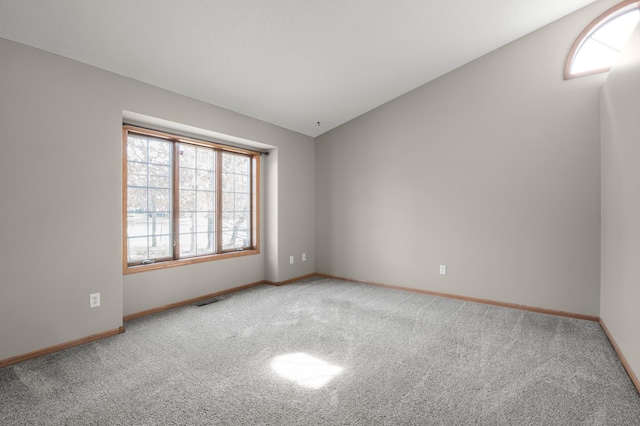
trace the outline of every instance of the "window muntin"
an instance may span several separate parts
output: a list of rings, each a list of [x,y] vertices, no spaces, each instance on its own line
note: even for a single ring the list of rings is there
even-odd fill
[[[123,142],[125,148],[123,189],[124,215],[126,220],[124,230],[124,269],[126,273],[226,257],[258,253],[259,153],[125,125]]]
[[[589,75],[608,71],[615,62],[620,51],[626,43],[630,35],[640,20],[640,0],[627,0],[611,8],[594,20],[578,37],[570,50],[565,66],[565,79]]]

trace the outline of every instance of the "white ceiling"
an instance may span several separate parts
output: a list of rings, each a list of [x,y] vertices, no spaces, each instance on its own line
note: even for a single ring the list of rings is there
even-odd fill
[[[213,104],[314,137],[590,3],[595,0],[172,0],[0,0],[0,37],[35,47]]]

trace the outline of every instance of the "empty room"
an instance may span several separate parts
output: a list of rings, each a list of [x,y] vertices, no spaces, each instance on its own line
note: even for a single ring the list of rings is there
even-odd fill
[[[462,0],[340,1],[336,0],[82,1],[0,0],[0,199],[0,425],[173,424],[640,425],[640,39],[640,1],[600,0]]]

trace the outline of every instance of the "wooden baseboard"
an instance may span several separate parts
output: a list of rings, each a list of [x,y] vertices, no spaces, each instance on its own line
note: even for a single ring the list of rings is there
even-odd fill
[[[445,293],[399,286],[357,280],[325,274],[317,273],[316,276],[333,279],[343,280],[382,287],[430,295],[490,305],[503,307],[521,310],[552,315],[572,318],[598,322],[600,317],[563,311],[534,307],[530,306],[490,300]]]
[[[623,365],[626,371],[639,394],[640,394],[640,381],[628,362],[626,358],[615,340],[606,325],[602,319],[598,320],[600,325],[617,354]]]
[[[158,307],[126,315],[123,318],[124,322],[145,316],[165,311],[179,307],[199,302],[208,299],[253,287],[267,283],[266,281],[262,280],[256,282],[213,293],[208,294]]]
[[[290,284],[299,280],[315,276],[317,275],[314,273],[279,282],[275,282],[266,280],[263,280],[248,284],[217,292],[208,294],[185,300],[146,310],[126,315],[123,318],[124,322],[145,316],[154,314],[173,309],[179,307],[200,302],[200,301],[216,297],[226,294],[242,290],[264,284],[279,286]]]
[[[126,321],[161,312],[215,297],[264,284],[279,286],[290,284],[300,280],[316,276],[325,278],[336,279],[406,291],[479,303],[554,315],[593,321],[600,323],[623,363],[636,387],[640,390],[640,383],[603,323],[598,317],[561,311],[540,308],[457,295],[371,282],[363,281],[320,273],[313,273],[279,282],[264,280],[213,293],[127,315],[122,318]],[[0,368],[56,352],[76,346],[122,333],[126,330],[123,325],[117,329],[85,337],[80,339],[9,358],[4,360],[0,360]]]
[[[68,349],[77,346],[123,333],[125,332],[125,326],[120,326],[119,328],[88,336],[75,340],[56,345],[24,354],[5,359],[0,361],[0,368],[2,368],[32,359]]]
[[[122,326],[117,329],[104,332],[89,336],[79,339],[13,357],[0,361],[0,368],[1,368],[60,351],[76,346],[98,340],[125,332],[125,327]],[[194,303],[211,298],[252,287],[265,283],[264,280],[253,283],[214,293],[209,294],[175,303],[155,308],[124,316],[123,320],[125,321],[156,313],[164,311],[185,305]]]
[[[303,279],[314,277],[319,275],[315,273],[313,273],[302,276],[283,281],[277,282],[270,281],[266,281],[263,283],[275,286],[281,286],[293,283]]]

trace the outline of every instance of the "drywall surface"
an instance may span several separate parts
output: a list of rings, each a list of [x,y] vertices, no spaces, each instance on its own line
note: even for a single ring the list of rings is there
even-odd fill
[[[315,272],[315,246],[314,237],[315,211],[314,207],[315,199],[314,147],[291,142],[280,144],[285,148],[278,150],[278,164],[288,164],[286,171],[279,167],[278,191],[279,197],[287,196],[286,208],[280,208],[278,212],[278,274],[271,281],[280,282],[299,277]],[[302,253],[306,253],[306,261],[302,260]],[[292,255],[295,263],[289,263]]]
[[[311,138],[207,104],[0,38],[0,127],[2,134],[0,161],[0,192],[2,199],[0,270],[0,360],[118,328],[125,314],[133,313],[265,279],[266,263],[272,277],[282,280],[314,272],[314,256],[306,262],[280,271],[285,262],[273,257],[280,253],[314,246],[313,162],[314,142]],[[278,153],[275,164],[268,164],[269,157],[261,157],[265,180],[277,177],[275,184],[263,182],[262,212],[270,218],[262,223],[262,252],[258,255],[122,276],[122,200],[121,187],[123,110],[266,144]],[[101,307],[89,309],[89,293],[101,292]],[[295,211],[294,221],[287,212]],[[265,229],[275,223],[274,229]]]
[[[604,74],[565,81],[562,74],[566,55],[575,38],[587,24],[614,2],[596,3],[454,71],[317,138],[316,143],[316,271],[349,278],[591,315],[599,314],[600,240],[600,158],[599,93]],[[448,266],[448,275],[439,275],[439,264]]]
[[[602,92],[602,242],[601,317],[638,378],[640,376],[640,220],[640,49],[640,26],[635,32],[622,54],[619,62],[614,66],[605,83]]]

